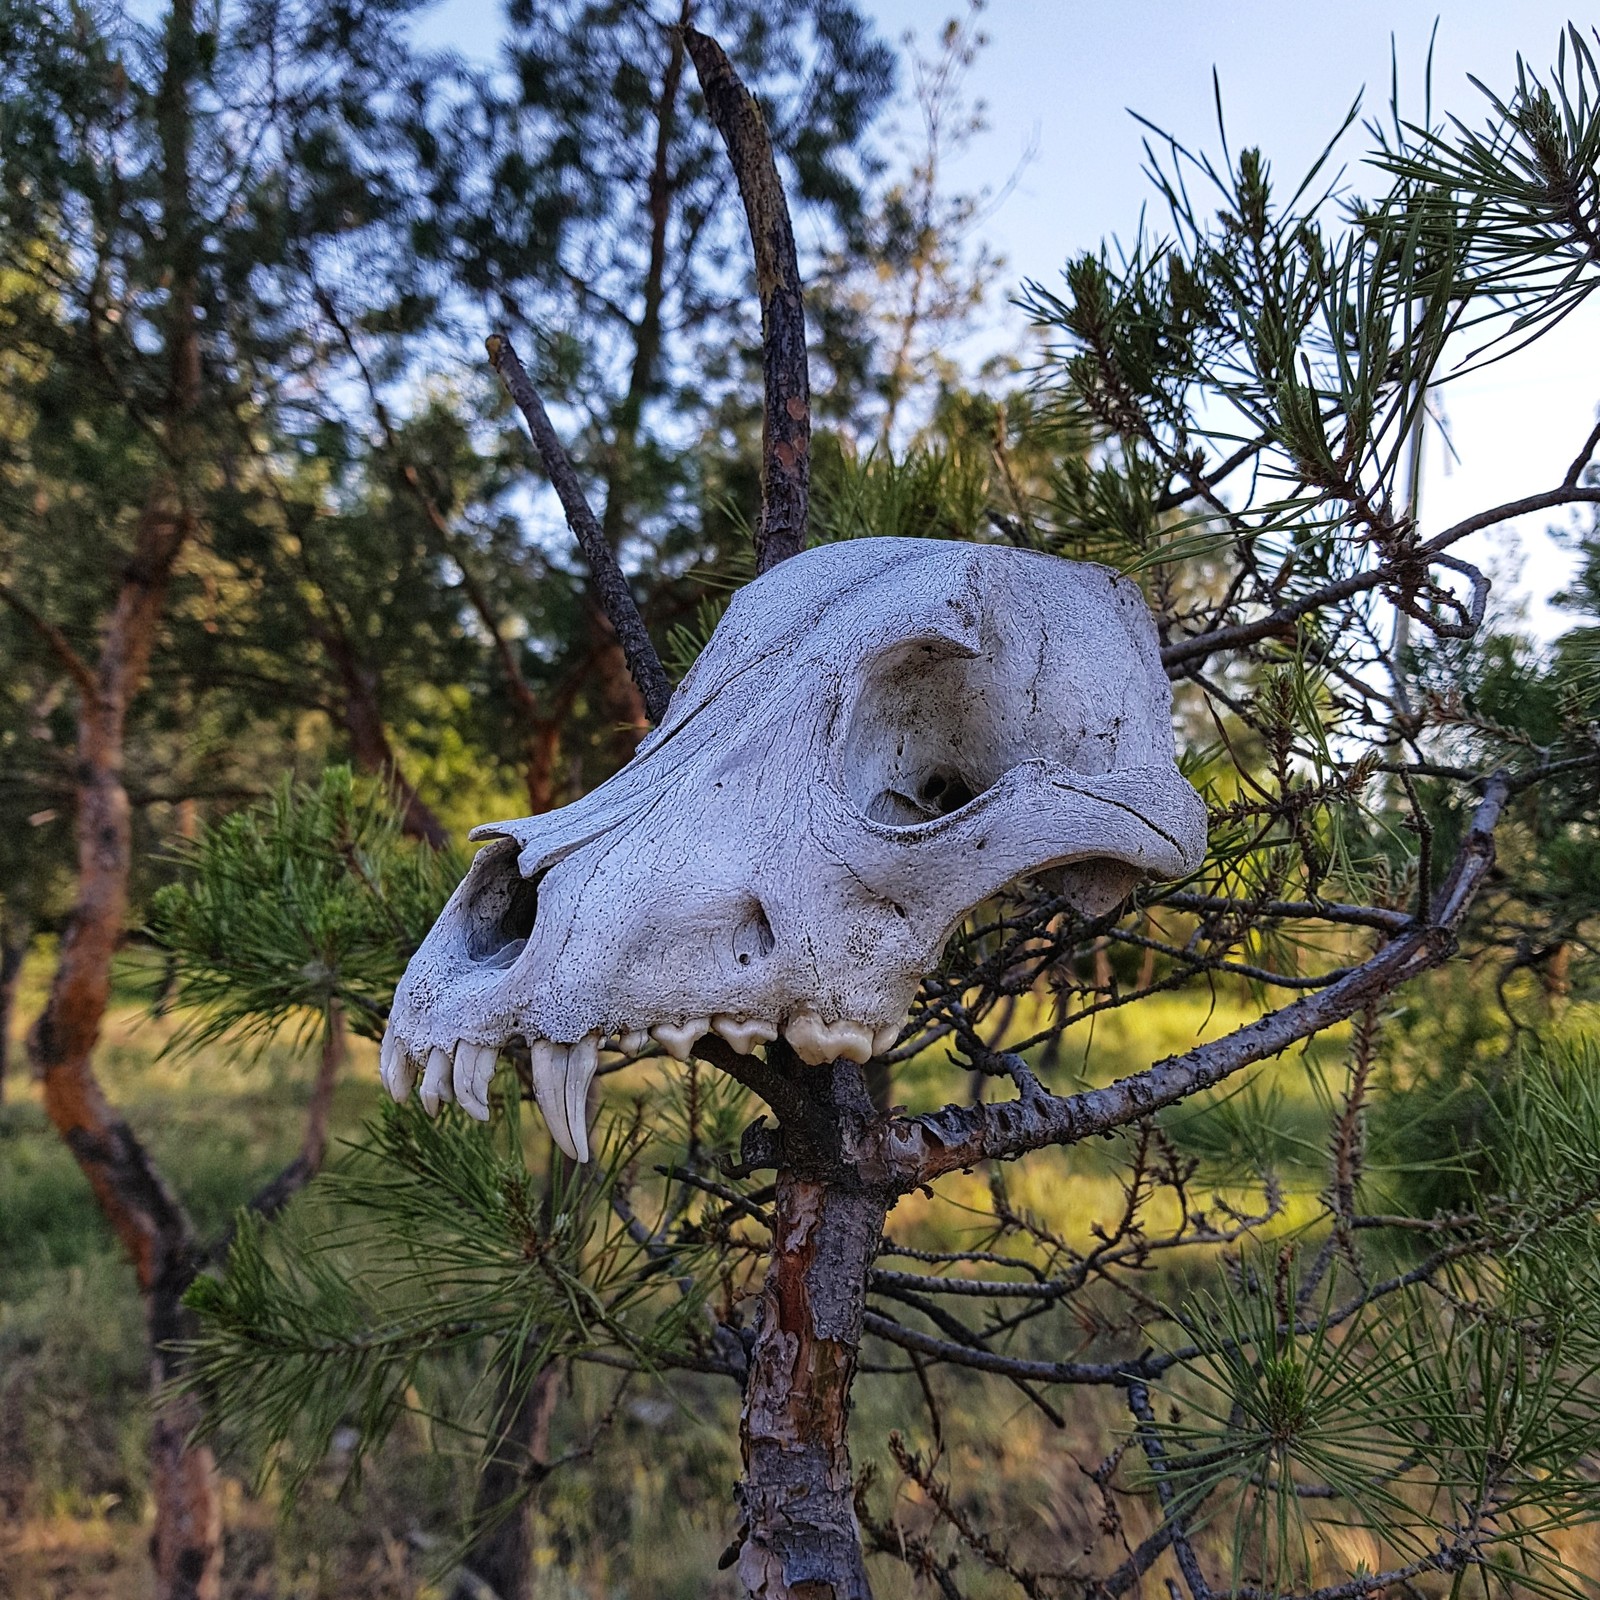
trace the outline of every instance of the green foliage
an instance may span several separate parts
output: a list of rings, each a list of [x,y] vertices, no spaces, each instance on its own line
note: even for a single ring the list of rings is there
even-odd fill
[[[451,1427],[469,1429],[473,1411],[489,1441],[548,1362],[605,1349],[649,1369],[657,1352],[673,1349],[703,1312],[693,1252],[675,1252],[664,1288],[648,1243],[636,1240],[612,1206],[619,1182],[643,1146],[640,1134],[617,1128],[603,1140],[593,1169],[556,1160],[547,1175],[529,1167],[520,1135],[515,1085],[506,1083],[505,1114],[487,1129],[452,1111],[431,1122],[416,1103],[386,1110],[316,1190],[331,1211],[301,1208],[289,1224],[269,1229],[243,1216],[224,1275],[198,1279],[188,1298],[206,1329],[190,1350],[189,1383],[207,1395],[211,1415],[264,1465],[282,1468],[292,1488],[326,1458],[336,1428],[355,1427],[352,1469],[379,1444],[430,1378],[427,1363],[463,1351],[480,1356],[478,1392]]]
[[[203,827],[195,839],[173,848],[182,878],[157,892],[151,906],[151,936],[169,958],[174,986],[167,1000],[191,1015],[173,1043],[189,1050],[230,1035],[264,1044],[286,1021],[315,1027],[335,1000],[346,1008],[359,1032],[378,1035],[398,978],[464,871],[459,857],[404,839],[394,798],[381,784],[358,781],[346,767],[330,767],[313,787],[286,780],[269,800]]]

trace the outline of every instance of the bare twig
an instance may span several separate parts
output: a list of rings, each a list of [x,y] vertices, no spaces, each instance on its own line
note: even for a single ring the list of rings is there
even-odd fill
[[[757,103],[739,79],[718,42],[688,25],[682,34],[698,75],[709,114],[725,143],[743,201],[755,257],[758,293],[761,304],[764,384],[762,506],[756,532],[757,571],[763,572],[804,548],[808,527],[811,413],[802,290],[792,226],[765,123]]]
[[[601,605],[621,644],[630,670],[652,721],[659,724],[665,714],[672,691],[626,578],[585,496],[574,467],[549,418],[542,401],[507,335],[495,332],[485,341],[491,363],[527,422],[545,471],[561,502],[569,524],[583,552]]]
[[[1450,876],[1437,894],[1429,922],[1416,924],[1327,988],[1269,1014],[1235,1032],[1107,1086],[1066,1097],[1051,1095],[1019,1060],[1011,1070],[1022,1091],[1017,1099],[970,1106],[951,1105],[923,1117],[894,1120],[888,1131],[886,1160],[907,1190],[984,1159],[1007,1159],[1047,1145],[1072,1143],[1134,1122],[1350,1017],[1408,980],[1444,962],[1455,949],[1455,931],[1494,860],[1493,832],[1510,789],[1505,774],[1491,777]]]

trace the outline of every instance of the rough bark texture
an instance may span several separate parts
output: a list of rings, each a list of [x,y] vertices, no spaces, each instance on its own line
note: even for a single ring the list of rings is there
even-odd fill
[[[209,1449],[187,1442],[197,1419],[194,1400],[169,1397],[163,1387],[178,1374],[170,1344],[191,1331],[180,1300],[195,1271],[198,1250],[184,1210],[128,1124],[111,1109],[90,1064],[110,994],[111,966],[125,923],[131,854],[131,809],[123,781],[123,736],[128,705],[145,676],[173,564],[190,531],[190,516],[167,484],[156,489],[139,526],[135,550],[104,636],[94,692],[80,703],[77,755],[77,891],[47,1002],[28,1036],[29,1059],[43,1084],[45,1109],[83,1171],[103,1212],[131,1258],[145,1303],[155,1401],[149,1458],[156,1515],[151,1548],[160,1600],[213,1600],[220,1594],[221,1514],[214,1458]]]
[[[165,1386],[178,1372],[172,1343],[190,1331],[181,1300],[198,1262],[194,1234],[185,1212],[126,1121],[112,1111],[90,1064],[110,996],[112,961],[125,929],[131,859],[131,808],[124,780],[124,737],[128,707],[144,683],[175,564],[193,531],[194,430],[201,396],[201,361],[196,300],[199,254],[190,190],[190,85],[200,68],[192,0],[174,0],[166,28],[166,56],[156,108],[162,163],[162,243],[171,277],[166,322],[165,444],[171,470],[151,485],[94,664],[81,662],[71,670],[79,692],[76,764],[77,887],[47,1001],[28,1036],[29,1059],[42,1082],[45,1110],[89,1181],[98,1203],[131,1258],[145,1305],[154,1391],[150,1459],[155,1518],[151,1542],[158,1600],[215,1600],[221,1591],[221,1511],[215,1462],[209,1449],[189,1443],[197,1415],[193,1398],[174,1398]]]
[[[863,1326],[865,1287],[892,1197],[877,1157],[883,1121],[873,1110],[860,1066],[843,1062],[806,1073],[807,1103],[783,1122],[774,1214],[773,1255],[756,1315],[741,1424],[744,1474],[739,1493],[744,1520],[737,1571],[748,1592],[762,1600],[866,1600],[870,1591],[853,1503],[853,1478],[847,1440],[848,1412]]]
[[[717,41],[687,25],[681,30],[698,75],[709,114],[727,148],[743,201],[754,252],[761,314],[764,376],[762,507],[756,533],[757,568],[761,573],[804,548],[808,532],[811,411],[802,288],[791,221],[763,116]]]

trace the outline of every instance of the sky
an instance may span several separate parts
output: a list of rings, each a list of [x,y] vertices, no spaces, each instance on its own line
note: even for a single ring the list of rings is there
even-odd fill
[[[947,171],[952,190],[1002,189],[1026,153],[1032,156],[986,222],[988,243],[1006,259],[1005,285],[1031,278],[1053,286],[1067,257],[1111,236],[1132,237],[1144,205],[1156,221],[1155,198],[1143,171],[1142,130],[1129,113],[1135,110],[1192,148],[1217,149],[1215,66],[1231,146],[1259,145],[1282,182],[1298,178],[1325,145],[1359,93],[1365,116],[1387,115],[1393,58],[1398,64],[1402,112],[1420,117],[1430,35],[1438,22],[1433,54],[1433,110],[1480,120],[1484,102],[1469,73],[1503,91],[1513,82],[1518,50],[1541,72],[1552,62],[1569,11],[1545,0],[1327,0],[1315,5],[1293,0],[991,0],[980,23],[989,40],[968,79],[971,93],[986,103],[988,128]],[[1430,533],[1470,513],[1558,483],[1594,421],[1600,400],[1600,306],[1594,306],[1521,355],[1445,388],[1442,401],[1456,458],[1432,438],[1424,467],[1423,522]],[[1507,574],[1520,549],[1520,578],[1496,586],[1528,598],[1530,627],[1544,636],[1560,630],[1563,619],[1543,602],[1570,570],[1570,560],[1533,520],[1481,538],[1461,552]],[[426,21],[424,38],[474,54],[493,55],[499,8],[482,0],[449,0]],[[914,30],[925,43],[966,0],[860,0],[888,38]],[[1365,141],[1358,131],[1343,146],[1354,185]]]

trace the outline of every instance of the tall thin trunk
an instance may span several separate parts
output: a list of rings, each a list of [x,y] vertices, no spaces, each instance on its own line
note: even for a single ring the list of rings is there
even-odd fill
[[[76,891],[46,1003],[28,1035],[28,1056],[42,1081],[45,1110],[87,1178],[99,1205],[132,1260],[144,1302],[154,1390],[150,1458],[155,1519],[151,1542],[158,1600],[218,1600],[221,1574],[221,1506],[215,1462],[210,1449],[191,1442],[199,1411],[194,1397],[174,1396],[168,1386],[181,1370],[174,1344],[192,1331],[182,1298],[196,1270],[198,1251],[188,1216],[131,1128],[110,1106],[93,1071],[92,1058],[109,1000],[112,964],[126,921],[132,848],[131,809],[124,781],[124,741],[128,708],[145,681],[175,563],[194,529],[192,473],[201,378],[197,293],[200,254],[191,195],[191,84],[201,69],[192,0],[174,0],[167,20],[165,61],[155,109],[162,164],[162,239],[169,282],[165,332],[168,375],[165,414],[168,473],[151,486],[94,665],[77,663]]]
[[[10,1036],[18,982],[31,939],[31,926],[0,915],[0,1104],[4,1101],[6,1078],[9,1066]]]
[[[877,1122],[859,1067],[840,1062],[828,1070],[820,1127],[836,1129],[844,1147],[817,1152],[785,1125],[784,1143],[799,1162],[779,1166],[774,1209],[773,1254],[757,1311],[740,1432],[744,1471],[739,1496],[745,1520],[737,1571],[748,1592],[759,1600],[871,1600],[853,1501],[853,1478],[847,1440],[848,1409],[862,1332],[867,1276],[880,1244],[891,1193],[870,1183],[872,1130]]]
[[[393,787],[401,810],[402,829],[408,837],[421,839],[437,850],[449,844],[448,831],[404,775],[390,743],[381,710],[376,674],[358,660],[350,642],[336,627],[324,627],[319,634],[338,675],[342,691],[342,715],[354,764],[360,771],[384,777]]]
[[[548,1474],[550,1429],[558,1391],[559,1367],[548,1363],[519,1395],[514,1368],[503,1374],[498,1396],[501,1419],[476,1492],[474,1516],[480,1528],[461,1566],[500,1600],[530,1600],[532,1569],[531,1507],[527,1492]],[[483,1590],[458,1582],[455,1600],[476,1600]]]

